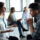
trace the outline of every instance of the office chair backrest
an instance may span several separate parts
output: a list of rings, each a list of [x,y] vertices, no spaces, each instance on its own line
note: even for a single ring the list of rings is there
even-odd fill
[[[16,37],[11,36],[10,35],[9,40],[18,40],[18,38]]]

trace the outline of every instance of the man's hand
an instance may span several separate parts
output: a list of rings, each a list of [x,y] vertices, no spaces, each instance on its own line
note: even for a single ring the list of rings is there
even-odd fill
[[[18,24],[14,24],[13,26],[12,24],[12,27],[16,27],[17,25]]]
[[[1,31],[0,33],[2,33],[13,32],[13,30],[8,30],[4,31]]]
[[[31,34],[34,32],[33,21],[32,17],[31,19],[30,17],[27,21],[30,27]]]
[[[27,21],[29,25],[32,25],[33,23],[33,19],[31,18],[30,17]]]

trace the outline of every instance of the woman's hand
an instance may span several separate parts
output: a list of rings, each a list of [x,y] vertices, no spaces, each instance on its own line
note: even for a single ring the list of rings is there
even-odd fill
[[[8,28],[15,27],[17,27],[17,24],[13,24],[15,25],[8,26]]]
[[[13,32],[13,30],[7,30],[7,32]]]
[[[13,26],[12,24],[12,27],[16,27],[17,25],[18,24],[14,24]]]
[[[13,32],[13,30],[8,30],[4,31],[1,31],[0,33],[2,33]]]

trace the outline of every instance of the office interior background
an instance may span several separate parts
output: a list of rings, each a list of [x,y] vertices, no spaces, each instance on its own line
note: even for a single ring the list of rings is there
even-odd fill
[[[27,9],[28,14],[27,12],[28,16],[29,15],[29,11],[28,10],[30,9],[28,8],[29,4],[34,2],[34,0],[0,0],[1,3],[1,1],[5,3],[6,8],[6,12],[5,16],[7,20],[10,10],[11,7],[15,7],[16,13],[15,14],[17,19],[20,19],[22,16],[23,9],[26,5]]]
[[[29,8],[30,3],[33,3],[37,1],[34,0],[0,0],[0,2],[4,2],[5,4],[6,9],[5,16],[6,21],[7,20],[10,12],[10,8],[13,7],[15,7],[15,11],[16,9],[15,14],[17,20],[23,17],[22,16],[22,15],[24,7],[27,7],[27,17],[29,18],[30,17],[31,18],[30,12],[28,6]],[[23,34],[26,35],[26,33]],[[18,36],[18,35],[19,34],[15,35]],[[16,32],[17,34],[17,29]],[[28,34],[30,33],[29,31]],[[26,28],[26,27],[25,26],[25,28]],[[9,35],[10,35],[10,34],[9,33]],[[23,40],[23,39],[22,38],[22,40]],[[24,40],[25,40],[25,39],[24,38]]]
[[[16,13],[15,11],[16,18],[17,20],[23,17],[22,16],[22,15],[24,7],[27,7],[27,16],[30,17],[31,17],[29,11],[29,7],[28,9],[29,4],[34,2],[34,0],[0,0],[0,2],[4,2],[5,4],[6,9],[5,16],[6,21],[7,20],[10,12],[10,8],[13,7],[15,7]],[[16,36],[20,37],[18,35],[18,34]],[[16,33],[17,33],[17,32],[16,31]]]

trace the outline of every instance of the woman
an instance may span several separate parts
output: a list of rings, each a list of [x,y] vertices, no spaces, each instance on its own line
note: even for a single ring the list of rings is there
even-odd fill
[[[27,31],[29,28],[29,24],[28,26],[27,19],[28,19],[27,16],[27,9],[28,8],[24,7],[23,16],[22,14],[23,24],[26,24],[27,26]]]
[[[4,13],[5,15],[5,6],[3,2],[0,2],[0,40],[6,40],[6,32],[12,32],[12,30],[6,30],[6,26],[7,26],[4,20],[4,15],[5,17]]]
[[[8,19],[8,26],[12,26],[10,27],[15,26],[16,28],[16,24],[13,22],[15,22],[11,15],[15,12],[14,8],[12,8],[11,7],[10,12]],[[15,17],[14,14],[13,16]],[[16,19],[15,18],[15,20],[16,20]]]

